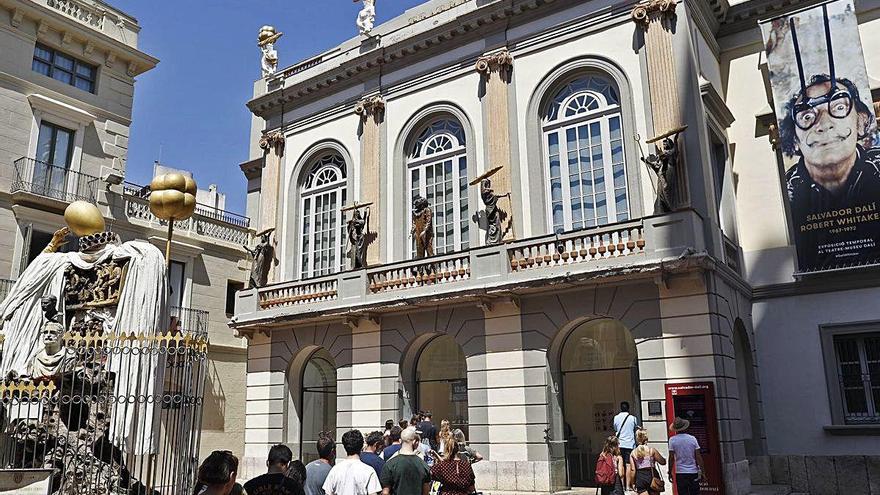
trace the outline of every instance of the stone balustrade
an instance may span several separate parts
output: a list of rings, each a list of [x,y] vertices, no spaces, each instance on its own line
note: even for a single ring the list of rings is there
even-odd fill
[[[278,285],[262,289],[259,293],[259,304],[261,309],[300,305],[302,304],[334,300],[337,296],[337,281],[335,275],[318,279],[313,279],[297,285]]]
[[[516,244],[508,248],[511,272],[553,266],[565,265],[632,255],[644,254],[646,243],[643,237],[643,227],[640,220],[611,226],[573,232],[561,235],[549,236]]]
[[[174,222],[175,233],[195,235],[225,241],[238,246],[248,244],[250,237],[250,230],[242,220],[247,218],[226,214],[228,215],[207,214],[208,210],[201,210],[197,208],[195,213],[188,219]],[[167,221],[159,219],[152,214],[149,209],[149,200],[143,195],[137,194],[137,189],[126,187],[124,195],[126,217],[130,220],[148,223],[164,230],[167,226]]]
[[[373,293],[432,285],[444,284],[470,279],[470,260],[467,252],[401,263],[390,266],[384,266],[379,269],[368,270],[369,291]]]
[[[263,288],[238,291],[233,327],[241,328],[253,324],[331,314],[349,318],[423,301],[446,299],[452,296],[479,299],[493,293],[503,294],[529,287],[542,287],[554,279],[587,278],[606,272],[638,272],[640,266],[655,271],[663,260],[678,259],[689,254],[705,252],[703,219],[692,209],[555,235],[547,235],[416,260],[408,260],[311,279],[278,283]]]

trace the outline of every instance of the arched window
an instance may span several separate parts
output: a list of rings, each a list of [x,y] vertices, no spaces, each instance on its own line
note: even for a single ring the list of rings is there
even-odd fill
[[[343,159],[338,153],[332,152],[323,155],[313,162],[305,179],[301,186],[301,259],[300,272],[301,278],[314,277],[333,273],[343,268],[344,260],[343,254],[345,238],[343,216],[341,210],[346,200],[346,167]]]
[[[445,117],[434,121],[421,132],[409,152],[407,162],[409,190],[408,205],[412,204],[413,197],[419,195],[427,199],[434,212],[434,227],[435,231],[434,248],[436,255],[469,248],[469,236],[467,162],[465,134],[461,124],[451,117]],[[412,217],[408,213],[409,223],[411,228]]]
[[[596,75],[574,78],[557,91],[545,109],[542,125],[545,148],[545,168],[550,190],[550,220],[555,232],[607,224],[629,219],[630,212],[625,161],[620,99],[617,89],[609,79]]]

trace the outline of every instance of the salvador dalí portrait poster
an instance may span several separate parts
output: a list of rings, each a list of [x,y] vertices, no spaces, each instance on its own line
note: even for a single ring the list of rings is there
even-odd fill
[[[852,0],[837,0],[763,22],[762,29],[779,135],[778,145],[784,160],[783,184],[789,207],[798,260],[798,272],[803,273],[880,263],[880,149],[878,145],[877,127],[854,7]]]

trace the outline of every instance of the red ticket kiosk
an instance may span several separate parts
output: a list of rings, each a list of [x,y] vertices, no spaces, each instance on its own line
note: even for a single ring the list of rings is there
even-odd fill
[[[675,434],[667,429],[677,416],[690,421],[690,428],[686,431],[696,438],[701,448],[701,453],[705,467],[705,478],[701,483],[701,494],[724,494],[722,477],[720,443],[715,403],[714,385],[710,382],[697,382],[693,383],[665,384],[667,430],[670,437]],[[677,487],[673,491],[677,495]]]

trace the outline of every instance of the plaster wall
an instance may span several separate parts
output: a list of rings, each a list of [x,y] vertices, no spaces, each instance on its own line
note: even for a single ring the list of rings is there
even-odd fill
[[[770,299],[754,303],[754,317],[759,363],[798,363],[794,366],[774,366],[772,372],[762,373],[763,390],[773,392],[763,394],[769,454],[828,455],[874,455],[876,451],[876,438],[872,436],[835,436],[822,428],[832,424],[830,402],[839,399],[830,397],[825,371],[820,325],[880,321],[880,309],[873,303],[880,293],[876,288]]]

